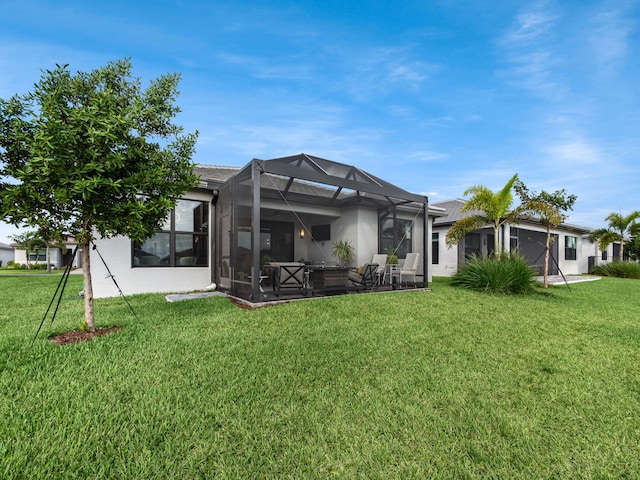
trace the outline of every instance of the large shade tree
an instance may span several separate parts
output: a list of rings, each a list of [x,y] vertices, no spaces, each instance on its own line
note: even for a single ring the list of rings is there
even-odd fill
[[[557,227],[566,220],[566,212],[573,209],[573,205],[577,199],[577,195],[570,195],[563,189],[550,193],[543,190],[538,193],[530,191],[521,181],[517,181],[514,188],[521,200],[521,204],[520,209],[523,214],[535,217],[546,228],[546,236],[543,273],[543,287],[548,288],[548,280],[550,249],[552,241],[551,229]]]
[[[601,251],[605,251],[610,244],[616,241],[620,243],[619,256],[619,260],[622,261],[624,251],[625,235],[633,235],[638,229],[637,219],[640,219],[640,211],[634,211],[625,216],[620,213],[613,212],[604,219],[608,222],[608,228],[604,228],[593,230],[589,236],[589,240],[593,242],[597,241]]]
[[[95,331],[90,256],[91,243],[95,238],[123,235],[140,242],[154,233],[182,194],[196,183],[191,160],[198,132],[188,134],[172,120],[180,111],[176,104],[179,74],[169,74],[158,77],[143,89],[140,79],[132,77],[132,64],[126,59],[112,62],[94,71],[72,73],[66,65],[43,71],[32,92],[0,100],[0,217],[11,224],[38,228],[53,235],[74,236],[81,250],[85,291],[85,322],[90,330]]]
[[[506,183],[504,187],[495,193],[485,186],[479,185],[470,187],[464,192],[464,196],[472,195],[462,206],[461,212],[473,212],[472,214],[455,222],[449,230],[445,238],[446,244],[450,247],[458,243],[466,234],[490,224],[494,231],[494,252],[495,256],[500,256],[499,239],[499,229],[503,224],[517,221],[519,209],[512,209],[513,201],[513,188],[518,178],[517,173]]]

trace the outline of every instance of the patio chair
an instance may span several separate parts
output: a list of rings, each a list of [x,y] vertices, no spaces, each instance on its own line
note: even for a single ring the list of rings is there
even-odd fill
[[[355,272],[350,272],[348,277],[351,282],[353,287],[358,291],[365,289],[374,289],[378,284],[378,275],[377,273],[379,265],[375,263],[369,263],[357,269]]]
[[[392,279],[398,278],[398,283],[402,284],[403,277],[412,277],[413,284],[416,285],[416,274],[419,262],[420,254],[418,253],[408,253],[402,266],[392,271]]]
[[[279,295],[282,290],[293,290],[306,291],[305,278],[306,264],[299,262],[273,262],[268,265],[273,267],[273,277],[272,282],[275,295]]]
[[[377,278],[377,284],[383,284],[385,275],[386,267],[387,254],[374,254],[371,263],[378,264],[378,268],[376,272]]]

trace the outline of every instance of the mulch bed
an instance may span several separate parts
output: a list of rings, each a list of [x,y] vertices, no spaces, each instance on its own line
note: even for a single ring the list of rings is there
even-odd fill
[[[75,343],[91,340],[96,337],[119,331],[122,327],[116,326],[98,329],[94,332],[78,330],[71,331],[56,335],[50,338],[51,342],[60,345]]]

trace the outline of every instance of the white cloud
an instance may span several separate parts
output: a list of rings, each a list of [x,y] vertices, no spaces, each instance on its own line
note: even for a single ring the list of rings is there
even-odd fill
[[[422,150],[409,153],[405,156],[406,159],[413,162],[426,163],[430,163],[436,161],[444,160],[449,158],[448,154],[433,151],[425,150]]]
[[[373,96],[384,95],[396,90],[406,89],[417,90],[440,68],[438,65],[416,60],[412,58],[410,47],[397,47],[395,48],[375,48],[368,51],[352,52],[345,52],[344,64],[348,65],[345,70],[345,83],[341,85],[347,88],[348,93],[359,100],[366,100]]]
[[[499,43],[506,56],[506,62],[509,66],[498,71],[498,76],[505,79],[508,83],[531,92],[541,97],[555,99],[565,93],[565,89],[555,77],[554,72],[560,61],[556,56],[554,28],[559,17],[544,10],[545,5],[536,5],[531,10],[517,16],[511,28],[504,34]]]
[[[636,26],[635,22],[628,17],[629,13],[618,9],[608,9],[602,12],[598,12],[593,18],[587,30],[589,33],[589,41],[592,51],[595,55],[595,63],[605,63],[610,67],[614,63],[624,58],[628,51],[629,38],[634,31]]]
[[[552,27],[557,17],[541,10],[540,7],[534,7],[534,10],[518,15],[511,29],[507,34],[505,40],[509,42],[527,43],[536,40],[547,33]]]
[[[542,149],[548,156],[548,164],[560,169],[582,166],[592,166],[602,164],[604,159],[602,154],[602,150],[599,146],[585,140],[575,139],[576,140],[560,141]]]

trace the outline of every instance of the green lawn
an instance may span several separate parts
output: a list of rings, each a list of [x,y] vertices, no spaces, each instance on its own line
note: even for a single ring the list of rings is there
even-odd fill
[[[96,319],[99,326],[122,325],[122,331],[81,344],[56,346],[46,337],[78,326],[82,322],[81,277],[73,275],[53,325],[48,320],[34,346],[30,345],[59,277],[0,277],[0,478],[122,479],[263,478],[452,478],[640,478],[640,283],[636,280],[611,278],[552,289],[553,296],[538,294],[525,297],[494,296],[455,289],[444,279],[435,280],[432,291],[343,296],[243,311],[223,297],[167,304],[161,294],[128,297],[141,322],[135,319],[121,298],[96,301]]]

